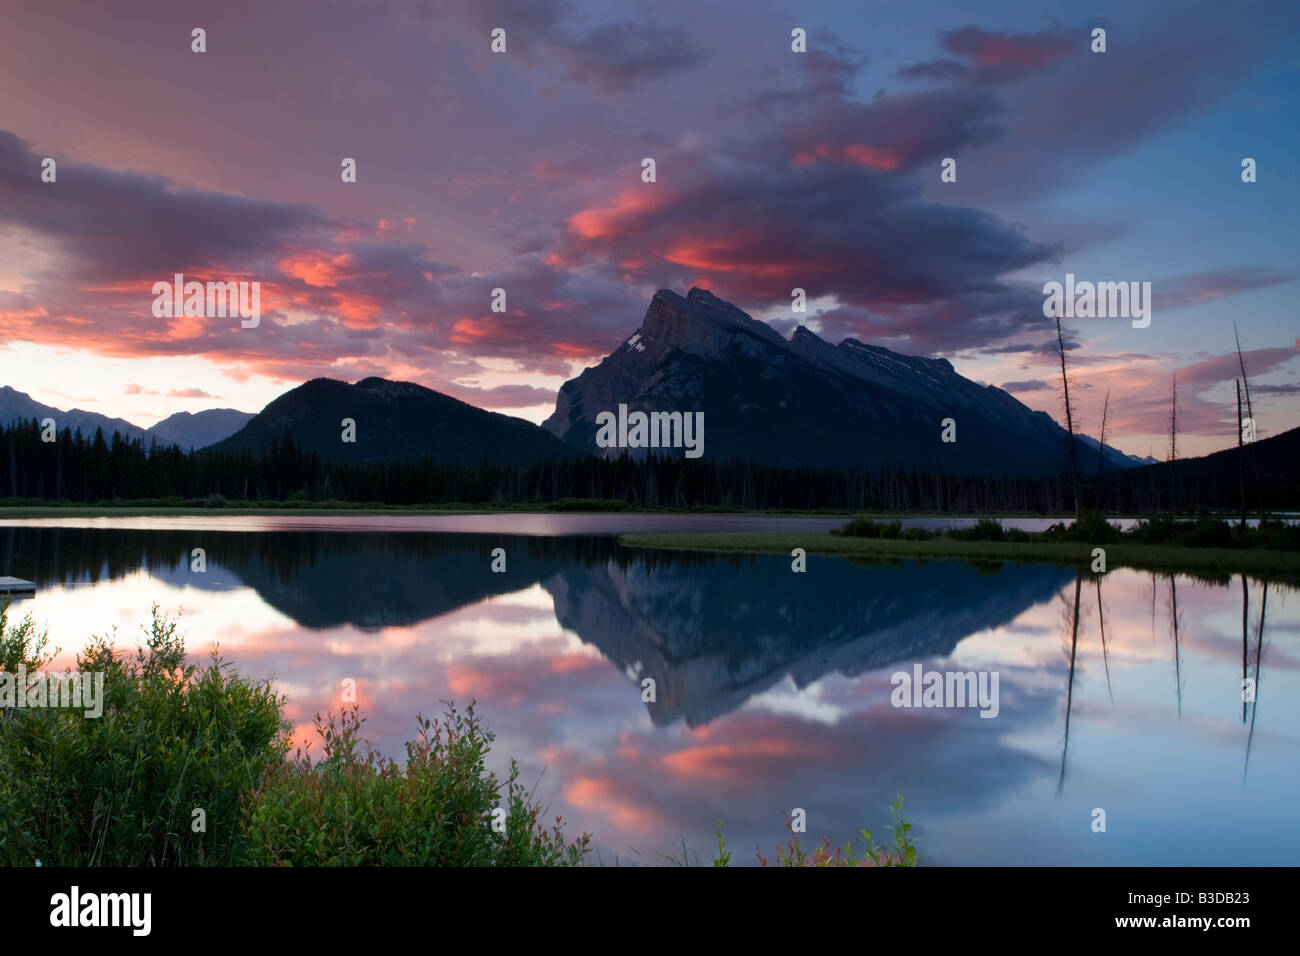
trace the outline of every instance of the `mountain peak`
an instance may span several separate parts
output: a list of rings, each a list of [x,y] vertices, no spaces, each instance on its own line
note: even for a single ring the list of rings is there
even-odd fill
[[[705,289],[694,287],[684,296],[664,288],[655,293],[639,329],[609,356],[560,388],[555,411],[542,426],[579,450],[616,456],[624,450],[597,444],[599,415],[623,405],[637,411],[665,410],[705,415],[712,457],[722,461],[734,458],[793,466],[878,469],[887,466],[987,475],[1054,475],[1061,469],[1067,434],[1048,415],[1036,413],[1006,393],[985,387],[961,376],[947,359],[910,356],[848,338],[834,346],[803,325],[788,338]],[[961,421],[962,443],[941,442],[939,424],[948,416]],[[1007,446],[1018,449],[1015,457],[1004,454]]]
[[[693,286],[684,297],[669,289],[660,289],[654,296],[644,318],[637,344],[656,351],[678,349],[700,354],[716,354],[724,348],[730,336],[738,330],[771,341],[782,341],[779,335],[765,323],[755,320],[742,310],[705,289]]]

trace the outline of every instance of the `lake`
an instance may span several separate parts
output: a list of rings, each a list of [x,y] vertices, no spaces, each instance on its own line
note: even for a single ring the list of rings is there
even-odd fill
[[[975,565],[949,561],[879,563],[811,555],[805,573],[792,573],[789,556],[714,555],[621,548],[613,536],[621,532],[825,529],[844,519],[721,515],[537,515],[56,518],[0,521],[0,573],[36,581],[38,591],[10,613],[33,613],[68,667],[89,636],[115,629],[119,646],[135,646],[152,603],[180,617],[190,651],[202,661],[213,644],[246,675],[275,678],[298,738],[309,739],[314,714],[341,708],[344,681],[355,680],[367,738],[384,754],[399,757],[420,713],[435,715],[443,698],[476,705],[497,737],[491,765],[499,774],[515,756],[525,783],[574,832],[591,831],[603,862],[654,863],[686,842],[707,860],[721,818],[734,863],[749,863],[787,837],[786,811],[806,812],[806,842],[856,840],[864,827],[887,842],[888,805],[901,792],[925,864],[1295,865],[1300,859],[1296,798],[1300,775],[1300,621],[1293,588],[1236,574],[1217,582],[1117,569],[1095,580],[1054,564]],[[901,707],[896,673],[996,675],[996,706]],[[206,571],[191,571],[192,549],[205,549]],[[1255,701],[1242,703],[1243,675],[1255,682]],[[505,549],[506,571],[490,571],[495,548]],[[1105,810],[1106,832],[1092,830],[1096,809]],[[655,701],[642,701],[645,679],[654,680]]]

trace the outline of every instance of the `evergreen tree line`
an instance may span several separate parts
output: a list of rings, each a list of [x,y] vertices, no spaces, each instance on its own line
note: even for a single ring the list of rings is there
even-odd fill
[[[720,508],[753,509],[1063,513],[1074,510],[1070,475],[1017,479],[963,476],[886,467],[874,470],[787,468],[750,462],[661,457],[544,461],[521,467],[485,462],[475,466],[446,465],[426,459],[354,463],[329,461],[283,436],[259,455],[201,450],[189,452],[116,434],[110,442],[99,429],[91,438],[65,428],[53,442],[42,441],[40,425],[34,421],[0,427],[0,499],[80,503],[146,500],[283,502],[328,501],[400,505],[549,503],[565,499],[605,499],[648,508]],[[1083,507],[1117,514],[1239,508],[1241,495],[1235,477],[1182,475],[1175,484],[1156,466],[1095,476],[1082,486]],[[1266,508],[1294,506],[1294,486],[1265,488]]]

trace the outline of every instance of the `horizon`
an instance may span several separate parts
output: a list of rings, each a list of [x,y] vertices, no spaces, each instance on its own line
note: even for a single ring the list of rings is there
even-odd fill
[[[1300,187],[1288,172],[1300,142],[1294,122],[1300,10],[1256,1],[1228,13],[1211,3],[1095,4],[1085,16],[1057,1],[1024,12],[1008,1],[974,13],[947,1],[893,10],[830,2],[800,6],[547,3],[403,4],[361,12],[344,3],[303,6],[202,5],[182,12],[155,1],[136,19],[58,2],[12,12],[1,47],[0,77],[14,93],[0,135],[0,382],[55,408],[88,410],[147,428],[177,412],[227,408],[253,413],[310,378],[409,380],[472,405],[539,423],[552,413],[559,386],[600,361],[636,331],[655,289],[707,288],[788,338],[800,323],[833,345],[850,338],[905,354],[948,359],[963,377],[1000,388],[1063,424],[1054,327],[1042,310],[1047,282],[1150,282],[1150,327],[1115,318],[1071,318],[1065,325],[1077,431],[1095,436],[1107,387],[1112,390],[1106,444],[1130,455],[1164,457],[1171,375],[1178,374],[1181,454],[1204,455],[1235,443],[1236,320],[1261,439],[1300,425],[1300,346],[1294,317]],[[261,283],[261,325],[153,311],[153,284],[172,277]],[[1107,29],[1106,53],[1089,52],[1089,31]],[[491,53],[489,31],[507,29],[507,52]],[[791,289],[806,289],[807,313],[791,314]],[[807,53],[791,51],[791,28],[807,29]],[[943,158],[956,157],[956,182],[940,181]],[[191,51],[193,27],[206,29],[206,52]],[[1243,157],[1258,163],[1257,181],[1242,182]],[[642,158],[656,159],[656,181],[642,182]],[[341,181],[343,159],[356,159],[356,182]],[[57,179],[41,181],[44,158],[57,160]],[[495,288],[507,292],[506,312],[491,311]]]

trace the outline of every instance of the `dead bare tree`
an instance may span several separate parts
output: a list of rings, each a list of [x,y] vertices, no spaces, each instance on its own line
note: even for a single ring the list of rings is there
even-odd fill
[[[1072,612],[1069,672],[1067,684],[1067,702],[1061,768],[1058,780],[1057,796],[1061,794],[1065,775],[1072,702],[1073,681],[1075,674],[1080,616],[1081,573],[1076,570],[1076,584]]]
[[[1255,436],[1255,422],[1248,380],[1245,369],[1239,334],[1234,320],[1234,334],[1246,401],[1247,415],[1252,425],[1252,436]],[[1251,457],[1257,491],[1260,525],[1262,529],[1265,522],[1265,512],[1259,473],[1257,457],[1252,447]],[[1238,423],[1239,435],[1245,426],[1238,409]]]
[[[1076,523],[1081,520],[1081,500],[1075,438],[1073,428],[1073,419],[1069,393],[1064,342],[1060,318],[1059,306],[1055,313],[1055,318],[1062,377],[1064,406],[1067,425],[1069,461]]]
[[[1168,459],[1170,482],[1170,513],[1177,513],[1177,483],[1176,479],[1177,465],[1177,377],[1175,372],[1172,377],[1170,430]]]
[[[1243,429],[1241,419],[1242,403],[1241,382],[1238,378],[1236,382],[1236,391],[1238,432],[1238,444],[1239,482],[1241,509],[1240,527],[1244,532],[1246,517],[1246,500],[1245,485]]]
[[[1102,473],[1104,465],[1104,456],[1109,400],[1109,393],[1110,389],[1108,387],[1105,397],[1103,412],[1100,429],[1098,459],[1098,476]]]

